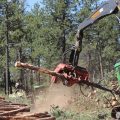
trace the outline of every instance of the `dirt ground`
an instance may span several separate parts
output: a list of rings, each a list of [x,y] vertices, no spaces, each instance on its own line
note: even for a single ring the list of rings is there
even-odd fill
[[[60,84],[52,84],[49,88],[40,90],[37,94],[35,98],[35,102],[33,107],[31,108],[31,112],[35,113],[36,112],[50,112],[51,108],[52,105],[59,106],[60,109],[74,112],[75,113],[78,115],[81,115],[80,119],[82,120],[82,117],[86,117],[86,120],[88,120],[88,118],[94,118],[98,115],[100,114],[104,114],[107,115],[106,120],[111,120],[110,111],[111,113],[111,108],[104,108],[103,105],[103,99],[100,99],[100,101],[98,104],[96,101],[100,96],[100,94],[102,91],[99,92],[99,91],[94,95],[91,97],[85,97],[82,93],[81,95],[80,89],[78,85],[75,85],[71,87],[67,87],[62,84],[58,83]],[[86,95],[92,91],[89,89],[83,89],[83,90]],[[79,119],[79,116],[78,117]]]

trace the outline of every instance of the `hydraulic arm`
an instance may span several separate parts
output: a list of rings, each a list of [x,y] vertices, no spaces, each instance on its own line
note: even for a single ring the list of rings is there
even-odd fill
[[[78,64],[79,55],[82,50],[82,45],[83,33],[84,29],[93,24],[97,21],[103,18],[104,17],[108,16],[109,15],[118,13],[118,12],[120,9],[120,1],[108,0],[110,1],[107,1],[100,6],[96,11],[94,11],[92,15],[86,19],[79,25],[75,38],[76,42],[75,40],[75,44],[71,51],[69,62],[71,64],[74,66],[77,66]]]
[[[70,56],[69,61],[70,64],[60,64],[56,67],[55,72],[58,73],[62,74],[62,75],[68,80],[63,82],[64,85],[70,86],[76,83],[80,83],[80,81],[85,81],[89,82],[89,75],[88,71],[84,68],[78,66],[78,63],[79,55],[82,50],[82,45],[83,33],[85,29],[89,26],[93,24],[104,17],[105,17],[109,15],[118,13],[118,12],[120,9],[120,1],[108,0],[99,7],[98,8],[96,11],[94,11],[92,15],[86,19],[79,25],[75,38],[75,44],[72,48]],[[57,77],[53,76],[52,79],[52,81],[56,82],[57,81]]]

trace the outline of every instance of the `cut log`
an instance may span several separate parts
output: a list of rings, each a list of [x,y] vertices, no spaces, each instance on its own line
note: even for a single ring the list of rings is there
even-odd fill
[[[9,111],[2,113],[0,113],[0,116],[7,116],[14,115],[20,112],[30,112],[30,107],[22,107],[24,108],[20,108],[16,110]]]
[[[18,109],[18,107],[0,107],[0,111],[9,111]]]
[[[4,104],[3,103],[5,104],[9,104],[13,102],[2,100],[1,99],[0,104]]]
[[[5,101],[6,100],[1,101],[3,100],[0,100],[0,106],[1,104],[0,109],[0,120],[55,120],[53,116],[52,118],[50,114],[47,113],[49,112],[42,113],[26,114],[24,116],[24,112],[30,112],[30,107],[26,106],[28,105],[23,104],[19,104]]]
[[[38,120],[36,119],[43,120],[55,120],[55,118],[50,116],[51,115],[46,115],[38,117],[39,116],[35,117],[37,116],[31,116],[27,115],[29,116],[25,115],[27,116],[0,116],[0,120]],[[38,113],[41,114],[43,113]]]
[[[43,116],[44,117],[45,115],[46,117],[48,116],[49,117],[50,115],[48,113],[34,113],[34,114],[27,114],[28,115],[16,116],[16,118],[21,118],[21,117],[37,117],[39,118]],[[49,116],[48,115],[49,115]]]
[[[40,120],[56,120],[55,117],[48,117],[46,118],[40,118]]]
[[[25,115],[22,117],[27,117],[25,116],[30,117],[38,117],[45,116],[49,115],[47,112],[45,113],[37,113]]]
[[[22,107],[22,106],[16,106],[14,105],[14,106],[13,105],[1,105],[0,107],[11,107],[11,108],[19,108]],[[24,106],[23,106],[24,107]]]
[[[0,120],[9,120],[13,117],[10,116],[0,116]]]
[[[50,75],[55,76],[61,79],[62,80],[66,80],[66,79],[63,75],[50,70],[43,68],[31,65],[31,64],[26,63],[16,62],[15,65],[15,67],[24,68],[32,70],[37,71],[41,73],[44,73]]]
[[[5,100],[5,97],[0,97],[0,101],[3,100]]]
[[[37,118],[35,117],[22,117],[20,118],[14,117],[9,120],[37,120]],[[39,118],[38,120],[40,120]]]
[[[39,116],[39,118],[42,118],[51,117],[51,115],[43,115]]]
[[[26,104],[22,104],[16,103],[12,103],[9,105],[13,105],[24,106],[28,106]]]

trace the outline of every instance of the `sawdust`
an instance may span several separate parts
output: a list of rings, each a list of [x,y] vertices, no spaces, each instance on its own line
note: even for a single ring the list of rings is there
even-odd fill
[[[34,106],[32,109],[32,112],[37,112],[35,111],[43,112],[47,111],[49,112],[51,108],[52,105],[58,106],[63,109],[64,108],[65,108],[71,103],[73,98],[72,99],[73,95],[73,87],[67,87],[59,83],[60,84],[52,84],[47,90],[41,91],[40,92],[37,96],[37,100],[36,98]]]

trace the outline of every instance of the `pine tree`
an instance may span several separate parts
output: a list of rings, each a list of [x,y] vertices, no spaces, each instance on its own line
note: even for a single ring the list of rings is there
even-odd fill
[[[9,89],[10,91],[11,94],[12,90],[12,83],[10,78],[12,74],[15,74],[11,72],[12,68],[11,70],[12,67],[10,66],[15,64],[14,63],[13,61],[15,61],[14,59],[15,55],[14,55],[16,43],[18,43],[21,38],[23,35],[24,34],[23,31],[22,19],[21,18],[23,14],[22,12],[23,12],[21,8],[21,2],[18,1],[20,0],[12,0],[8,2],[6,1],[2,1],[1,4],[1,13],[2,11],[1,16],[2,20],[1,21],[1,31],[2,35],[0,36],[2,36],[1,41],[1,45],[3,49],[7,49],[5,50],[7,51],[1,54],[1,59],[2,57],[4,62],[5,60],[5,54],[6,56],[6,63],[5,63],[1,65],[3,65],[3,68],[7,69],[6,70],[6,76],[5,78],[7,83],[6,84],[6,90],[7,89],[9,88],[8,92],[7,90],[6,91],[8,95],[9,93]],[[6,68],[5,65],[5,64],[6,64]]]

